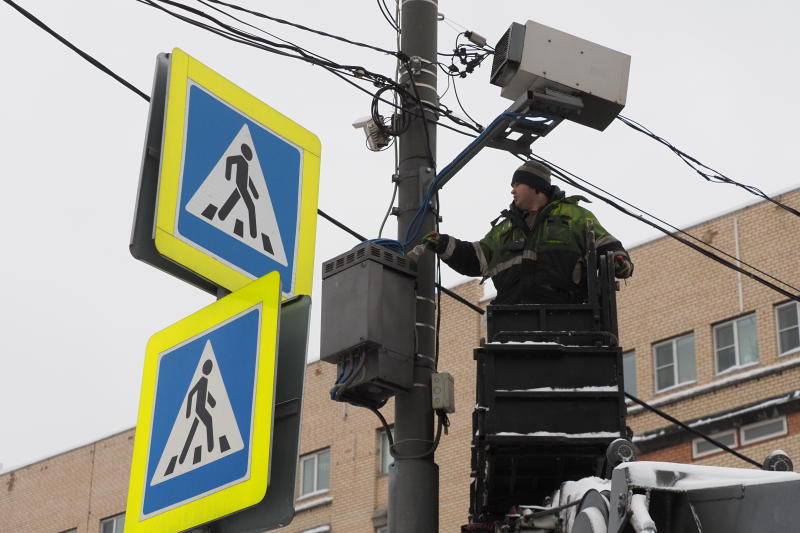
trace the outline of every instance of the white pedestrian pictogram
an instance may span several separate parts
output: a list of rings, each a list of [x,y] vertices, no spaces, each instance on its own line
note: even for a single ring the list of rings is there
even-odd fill
[[[208,464],[243,449],[244,444],[210,340],[206,342],[202,354],[176,418],[150,484],[154,485]]]
[[[272,203],[263,173],[249,128],[245,123],[204,181],[186,205],[186,210],[227,234],[236,238],[261,253],[268,256],[284,266],[288,266],[284,248]]]

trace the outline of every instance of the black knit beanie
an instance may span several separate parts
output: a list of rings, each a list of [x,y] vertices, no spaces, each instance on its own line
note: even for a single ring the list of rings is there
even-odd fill
[[[516,183],[523,183],[549,196],[552,191],[551,179],[550,174],[550,168],[534,160],[528,160],[516,170],[512,177],[512,185]]]

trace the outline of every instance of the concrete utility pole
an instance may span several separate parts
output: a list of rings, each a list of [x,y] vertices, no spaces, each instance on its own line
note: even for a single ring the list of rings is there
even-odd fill
[[[416,331],[417,345],[414,369],[414,384],[410,392],[398,393],[395,398],[395,459],[390,471],[388,523],[390,533],[436,533],[438,529],[438,468],[430,451],[433,443],[434,415],[431,405],[431,375],[435,370],[435,342],[434,255],[427,253],[422,256],[418,265],[418,289],[416,307]],[[424,102],[438,108],[436,59],[438,0],[401,0],[401,51],[411,59],[400,68],[400,82],[414,95]],[[436,128],[434,123],[427,123],[420,117],[411,115],[409,129],[399,137],[398,200],[398,237],[403,241],[414,216],[422,204],[422,198],[435,174]],[[435,214],[428,208],[416,240],[435,229]],[[408,98],[409,105],[430,120],[436,120],[435,111],[417,106],[416,98]]]

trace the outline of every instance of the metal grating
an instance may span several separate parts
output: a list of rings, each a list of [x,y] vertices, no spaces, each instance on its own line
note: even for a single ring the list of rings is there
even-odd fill
[[[323,272],[322,277],[324,279],[340,271],[367,260],[372,260],[416,277],[416,264],[408,260],[405,255],[394,252],[391,250],[370,242],[367,242],[360,245],[356,248],[329,260],[323,263]]]
[[[495,47],[495,51],[493,57],[490,79],[494,80],[497,72],[500,70],[505,63],[508,53],[508,49],[511,31],[510,27],[501,38]]]

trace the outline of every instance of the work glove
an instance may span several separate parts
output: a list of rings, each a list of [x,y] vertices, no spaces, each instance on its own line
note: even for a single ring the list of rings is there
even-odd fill
[[[442,235],[437,232],[431,232],[424,236],[422,240],[422,244],[428,248],[434,251],[438,254],[443,252],[447,245],[448,236]]]
[[[632,276],[633,272],[634,266],[629,257],[625,254],[620,253],[615,255],[614,260],[615,276],[620,279],[626,279]]]

